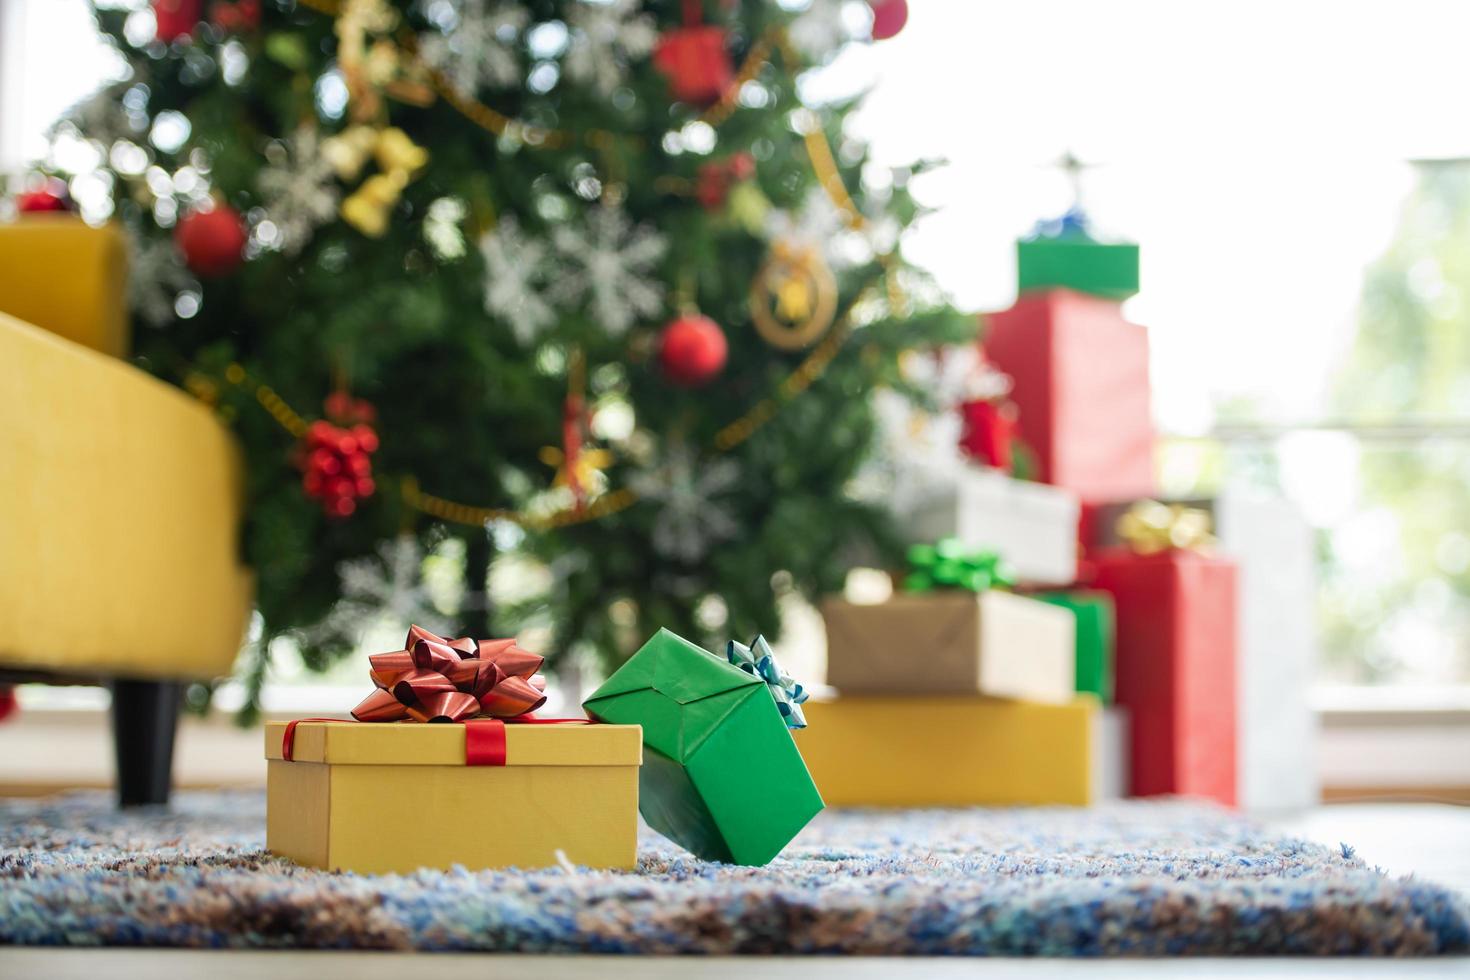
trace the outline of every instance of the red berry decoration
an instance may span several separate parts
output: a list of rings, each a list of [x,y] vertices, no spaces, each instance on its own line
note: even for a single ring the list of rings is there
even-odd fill
[[[0,722],[4,720],[18,712],[19,708],[14,685],[0,685]]]
[[[376,432],[367,424],[358,424],[346,429],[323,420],[318,420],[310,425],[304,438],[299,463],[302,473],[303,491],[318,501],[329,518],[345,518],[355,512],[357,501],[372,495],[375,491],[370,455],[380,446]]]
[[[220,30],[231,33],[243,33],[259,29],[261,13],[259,0],[215,0],[210,9],[210,21]]]
[[[740,152],[724,160],[707,162],[700,165],[694,185],[694,196],[705,209],[712,212],[723,208],[733,184],[751,178],[754,174],[754,158],[749,152]]]
[[[872,38],[876,40],[885,40],[896,36],[905,25],[908,17],[908,9],[907,0],[869,0],[873,13]]]
[[[152,6],[156,25],[156,39],[166,44],[182,38],[190,37],[202,18],[203,0],[153,0]]]
[[[347,390],[339,389],[330,394],[325,400],[324,409],[328,419],[339,425],[347,426],[362,423],[373,423],[376,418],[375,408],[369,401],[353,397]]]
[[[234,272],[243,262],[243,252],[247,239],[247,232],[239,212],[226,204],[216,203],[210,208],[192,210],[181,219],[175,229],[175,243],[190,270],[203,278],[218,278]]]
[[[663,375],[674,384],[685,387],[696,387],[707,383],[722,371],[727,361],[728,345],[723,331],[712,319],[699,314],[687,314],[674,319],[664,329],[659,338],[658,359]]]

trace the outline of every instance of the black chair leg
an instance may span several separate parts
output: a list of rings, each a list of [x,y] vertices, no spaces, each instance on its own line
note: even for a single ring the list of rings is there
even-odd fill
[[[112,683],[112,718],[118,777],[119,805],[125,807],[168,803],[175,733],[182,694],[181,686],[178,682],[117,679]]]

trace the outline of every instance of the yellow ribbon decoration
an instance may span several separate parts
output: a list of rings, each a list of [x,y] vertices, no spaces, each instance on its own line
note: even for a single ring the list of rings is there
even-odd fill
[[[1179,504],[1167,504],[1151,500],[1136,502],[1116,521],[1115,528],[1118,537],[1136,553],[1146,555],[1177,549],[1208,553],[1214,549],[1216,540],[1212,532],[1212,518],[1208,511]]]

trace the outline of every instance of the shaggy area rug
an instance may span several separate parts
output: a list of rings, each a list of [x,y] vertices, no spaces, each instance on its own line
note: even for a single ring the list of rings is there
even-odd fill
[[[180,793],[170,810],[115,812],[110,797],[88,793],[51,801],[0,803],[0,942],[34,944],[732,954],[747,953],[1042,955],[1307,954],[1432,954],[1470,949],[1470,914],[1463,899],[1430,883],[1386,878],[1351,852],[1273,836],[1223,811],[1184,803],[1127,802],[1089,810],[830,811],[823,814],[771,866],[755,869],[700,862],[648,833],[636,871],[454,872],[372,877],[300,869],[264,851],[264,799],[257,793]]]

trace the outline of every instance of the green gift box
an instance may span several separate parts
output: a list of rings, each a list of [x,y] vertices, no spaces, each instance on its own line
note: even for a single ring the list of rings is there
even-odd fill
[[[1017,241],[1018,289],[1023,292],[1063,287],[1111,299],[1124,300],[1139,291],[1139,246],[1131,243],[1103,243],[1081,233],[1057,237],[1041,237]]]
[[[1076,617],[1076,666],[1075,685],[1078,692],[1094,693],[1106,703],[1113,702],[1113,657],[1115,634],[1115,621],[1112,595],[1106,592],[1089,590],[1071,590],[1035,594],[1035,598],[1072,610]]]
[[[645,753],[639,781],[639,812],[651,827],[703,859],[746,865],[763,865],[774,857],[825,806],[765,682],[662,628],[583,703],[589,715],[600,722],[642,725]]]

